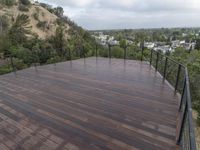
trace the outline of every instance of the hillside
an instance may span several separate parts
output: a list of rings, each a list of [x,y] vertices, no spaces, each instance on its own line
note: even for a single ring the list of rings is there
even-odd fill
[[[9,59],[12,55],[15,66],[14,66],[17,70],[26,68],[36,64],[46,64],[64,61],[71,59],[75,59],[81,56],[91,56],[94,54],[95,46],[95,39],[85,30],[72,21],[66,16],[63,16],[64,12],[63,8],[58,6],[54,8],[48,4],[40,3],[32,3],[28,0],[0,0],[0,74],[4,74],[12,71],[13,69],[12,65]]]
[[[8,17],[10,23],[8,24],[11,25],[12,25],[12,20],[17,18],[16,17],[20,14],[25,14],[29,16],[30,22],[28,26],[31,26],[31,29],[32,33],[38,35],[39,38],[44,39],[53,35],[55,35],[56,28],[60,25],[57,24],[57,19],[59,19],[56,15],[50,12],[46,9],[41,6],[37,3],[35,4],[31,4],[28,6],[22,6],[19,2],[15,2],[17,3],[10,7],[0,4],[0,7],[3,9],[0,9],[0,13],[2,16],[4,15]],[[65,25],[65,27],[66,33],[69,33],[67,32],[70,27],[69,26],[66,22]],[[26,9],[27,7],[27,10],[20,10],[19,11],[20,7],[25,7],[20,9]],[[41,23],[40,27],[37,26]]]

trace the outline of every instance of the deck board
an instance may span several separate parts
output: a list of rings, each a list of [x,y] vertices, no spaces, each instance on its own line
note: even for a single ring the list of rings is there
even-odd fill
[[[99,58],[92,57],[90,58],[82,59],[50,65],[35,67],[19,71],[15,74],[13,73],[1,76],[0,77],[0,149],[7,149],[26,150],[30,149],[35,150],[39,149],[46,150],[119,150],[169,150],[178,149],[175,140],[178,101],[178,97],[174,95],[173,89],[168,84],[164,82],[159,74],[145,62],[130,60]]]

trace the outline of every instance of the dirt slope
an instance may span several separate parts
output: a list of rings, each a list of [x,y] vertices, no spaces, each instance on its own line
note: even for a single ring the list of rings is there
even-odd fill
[[[19,4],[17,2],[16,5],[12,6],[13,7],[0,6],[0,14],[1,16],[4,15],[8,17],[10,21],[10,23],[8,24],[12,25],[12,21],[14,17],[15,19],[17,15],[21,14],[25,14],[29,16],[30,20],[30,24],[32,33],[38,35],[38,36],[40,39],[44,39],[47,37],[49,37],[55,34],[56,29],[58,26],[57,21],[55,21],[59,18],[57,16],[49,12],[49,11],[42,7],[37,4],[32,4],[28,7],[29,11],[28,12],[20,11],[18,8]],[[37,26],[38,22],[45,22],[45,27],[43,28],[38,28]],[[65,24],[65,29],[67,34],[68,29],[70,28],[68,24]],[[66,37],[68,36],[66,33]],[[35,17],[36,16],[38,17]]]

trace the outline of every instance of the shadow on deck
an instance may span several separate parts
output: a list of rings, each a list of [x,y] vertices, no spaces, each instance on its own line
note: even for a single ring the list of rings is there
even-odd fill
[[[167,83],[163,83],[161,76],[145,62],[130,60],[99,58],[92,57],[85,59],[81,59],[73,61],[27,69],[20,71],[15,75],[11,74],[0,76],[0,150],[17,149],[21,150],[25,149],[64,150],[133,150],[137,149],[146,150],[169,150],[178,149],[176,142],[176,127],[177,121],[178,97],[174,95],[174,91]]]

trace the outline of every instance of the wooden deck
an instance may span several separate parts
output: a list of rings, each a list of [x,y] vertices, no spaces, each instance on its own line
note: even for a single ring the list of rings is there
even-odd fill
[[[49,65],[26,69],[18,72],[15,76],[14,73],[0,76],[0,150],[6,150],[10,149],[19,150],[95,150],[171,150],[178,149],[175,140],[178,98],[174,96],[173,90],[167,84],[162,82],[162,78],[145,62],[129,60],[114,59],[98,58],[92,57],[90,58],[77,60],[70,62],[66,62],[55,65]]]

